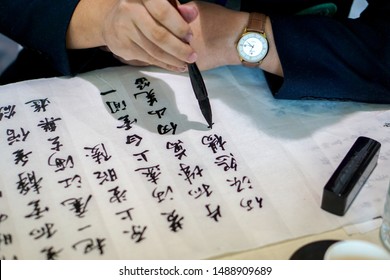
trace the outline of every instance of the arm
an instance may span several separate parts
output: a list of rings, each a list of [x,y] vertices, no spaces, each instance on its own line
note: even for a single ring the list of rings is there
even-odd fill
[[[67,37],[67,47],[73,49],[81,49],[97,47],[106,47],[116,56],[124,61],[131,61],[135,60],[173,70],[183,69],[187,63],[195,62],[196,55],[188,43],[191,39],[192,32],[188,23],[197,16],[197,11],[191,7],[181,8],[182,15],[178,13],[167,0],[81,0],[76,8],[69,26]]]
[[[270,13],[266,26],[266,30],[270,46],[270,52],[260,66],[265,71],[275,98],[298,99],[333,99],[380,103],[390,103],[390,58],[388,48],[390,41],[390,25],[387,15],[390,9],[390,5],[385,1],[375,1],[359,19],[335,19],[323,16],[297,16],[285,14],[278,14],[278,7],[274,13]],[[221,7],[211,7],[204,3],[197,3],[199,10],[199,18],[192,24],[195,37],[192,43],[199,56],[197,63],[203,69],[208,69],[224,65],[234,65],[240,63],[235,49],[235,43],[247,23],[248,13],[232,11],[228,11]],[[212,16],[211,9],[220,16]],[[211,25],[216,28],[204,28]]]
[[[186,62],[193,62],[196,58],[194,51],[187,43],[182,42],[191,40],[191,30],[188,22],[192,21],[197,15],[197,11],[190,7],[180,7],[180,14],[165,0],[58,0],[54,1],[42,0],[31,1],[13,0],[5,0],[0,2],[0,32],[47,60],[53,68],[66,75],[77,73],[81,69],[88,63],[101,66],[93,57],[102,55],[106,60],[110,53],[103,54],[101,47],[108,49],[119,59],[123,62],[140,61],[173,70],[180,70],[184,68]]]

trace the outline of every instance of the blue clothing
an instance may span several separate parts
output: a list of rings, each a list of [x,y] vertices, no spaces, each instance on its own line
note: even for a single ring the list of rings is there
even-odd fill
[[[277,49],[284,72],[284,78],[265,74],[275,98],[288,99],[329,99],[379,103],[390,103],[390,16],[390,0],[368,0],[369,5],[358,19],[347,19],[352,0],[241,0],[242,10],[263,12],[270,16]],[[66,31],[73,12],[79,0],[37,0],[33,1],[11,0],[1,0],[0,5],[0,32],[22,45],[24,49],[14,64],[0,78],[2,84],[27,79],[65,75],[71,75],[103,67],[120,65],[119,61],[115,60],[112,55],[97,48],[84,50],[67,50],[65,45]]]

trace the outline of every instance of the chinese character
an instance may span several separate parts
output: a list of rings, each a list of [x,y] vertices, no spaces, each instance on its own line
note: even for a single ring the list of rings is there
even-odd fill
[[[147,226],[133,225],[132,227],[131,238],[133,240],[137,243],[138,243],[144,240],[145,239],[144,234],[147,228]],[[124,231],[124,233],[131,233],[128,231]]]
[[[218,222],[218,220],[221,216],[222,217],[220,210],[220,206],[219,205],[213,210],[212,211],[209,203],[208,205],[207,203],[206,208],[208,212],[208,215],[207,216],[213,219],[214,219],[214,221]]]
[[[58,181],[59,185],[60,184],[64,183],[65,184],[64,188],[67,188],[73,185],[73,184],[77,185],[74,187],[78,188],[81,188],[82,180],[81,181],[81,176],[76,174],[72,177],[67,178],[63,180]]]
[[[149,150],[146,150],[140,153],[136,153],[132,155],[135,157],[140,157],[136,160],[138,161],[142,161],[142,160],[147,162],[148,161],[146,155],[147,152],[149,152]]]
[[[30,231],[29,235],[33,237],[36,240],[41,238],[45,236],[47,240],[48,239],[51,238],[57,231],[58,230],[53,230],[54,226],[54,224],[52,223],[45,223],[41,228],[37,228]]]
[[[105,254],[104,253],[103,249],[105,246],[104,241],[105,243],[105,238],[96,238],[96,240],[91,239],[93,238],[87,238],[89,239],[85,239],[78,242],[73,245],[72,248],[77,251],[79,246],[83,246],[82,248],[83,250],[81,251],[85,254],[88,254],[94,251],[95,250],[101,255]]]
[[[59,142],[59,136],[56,137],[52,138],[47,139],[49,140],[47,141],[52,142],[53,147],[50,149],[56,151],[60,151],[60,147],[64,146]]]
[[[128,220],[132,221],[131,211],[135,208],[129,208],[127,209],[126,210],[115,213],[116,215],[120,215],[125,214],[121,219],[122,220],[130,219]]]
[[[116,187],[111,189],[107,192],[112,192],[112,197],[110,199],[110,203],[116,203],[114,202],[122,203],[122,202],[127,200],[126,197],[127,190],[125,190],[119,191],[119,187],[118,186]]]
[[[243,176],[241,180],[236,177],[235,176],[233,180],[226,179],[228,180],[225,181],[229,182],[231,187],[236,187],[236,191],[239,192],[243,191],[246,187],[250,189],[252,189],[251,181],[250,180],[247,176]]]
[[[174,153],[175,153],[175,157],[177,157],[180,161],[184,155],[185,158],[186,156],[187,158],[186,152],[186,148],[185,150],[181,144],[184,143],[180,140],[179,139],[176,143],[168,142],[167,141],[166,148],[169,149],[173,149]]]
[[[198,176],[202,177],[202,173],[203,169],[202,169],[198,166],[195,167],[193,171],[190,170],[190,166],[188,166],[184,164],[180,164],[180,168],[183,173],[179,173],[178,175],[181,176],[185,175],[185,180],[192,184],[192,180],[194,180],[196,176]]]
[[[205,136],[202,139],[202,144],[207,146],[212,149],[213,153],[217,153],[217,152],[219,148],[225,151],[224,146],[226,143],[226,141],[223,141],[221,136],[214,134],[215,135]]]
[[[42,214],[45,212],[49,211],[49,208],[47,207],[41,208],[39,204],[40,204],[40,200],[35,200],[28,203],[28,206],[32,206],[34,207],[33,211],[29,214],[24,217],[29,218],[35,217],[33,218],[38,219],[39,219],[44,216]]]
[[[165,190],[158,191],[158,187],[157,187],[153,190],[152,195],[153,197],[158,199],[158,203],[160,203],[164,201],[167,197],[169,193],[173,193],[173,191],[171,187],[169,186],[167,186]],[[171,200],[173,200],[172,196],[170,199]]]
[[[161,213],[161,215],[165,215],[167,216],[167,220],[170,224],[169,228],[170,226],[171,231],[176,232],[178,232],[178,230],[182,229],[183,224],[182,223],[184,217],[180,217],[177,213],[176,215],[176,210],[171,211],[173,212],[167,213]]]
[[[44,253],[46,255],[46,259],[49,260],[54,260],[58,258],[59,258],[58,254],[64,250],[62,249],[56,251],[55,252],[54,247],[50,246],[52,247],[45,248],[41,250],[41,253]]]
[[[15,164],[18,165],[20,163],[22,163],[22,166],[26,166],[24,165],[27,164],[28,160],[28,155],[32,153],[33,152],[30,152],[24,153],[24,151],[23,149],[19,149],[13,153],[15,156]]]
[[[9,145],[11,145],[15,143],[16,142],[22,141],[24,142],[29,134],[30,132],[31,131],[27,131],[25,132],[23,128],[19,128],[21,129],[21,134],[17,134],[14,129],[7,129],[6,134],[7,132],[7,136],[10,136],[7,138],[8,144]]]
[[[212,194],[212,191],[209,190],[210,186],[205,184],[202,184],[202,186],[197,188],[198,189],[193,189],[189,191],[188,192],[189,195],[194,197],[196,199],[203,195],[207,195],[205,196],[208,197]]]
[[[31,190],[35,191],[38,195],[39,194],[39,190],[42,186],[40,184],[42,180],[42,178],[37,179],[33,170],[32,173],[27,173],[23,172],[19,174],[18,173],[19,180],[17,183],[17,191],[18,189],[20,194],[25,195]]]
[[[67,159],[59,158],[60,157],[53,159],[53,158],[56,153],[53,153],[48,159],[48,165],[57,167],[56,171],[54,172],[63,171],[68,167],[69,164],[69,168],[73,168],[74,166],[74,164],[72,156],[69,155]]]
[[[46,132],[53,132],[55,131],[57,127],[55,122],[59,120],[61,120],[61,118],[57,118],[55,119],[52,117],[49,121],[48,118],[45,118],[45,120],[41,120],[38,125],[38,127],[40,127]]]
[[[102,160],[107,161],[112,157],[108,155],[108,154],[103,143],[102,143],[90,148],[92,147],[84,147],[85,150],[90,150],[91,156],[98,164],[101,164]],[[87,157],[90,155],[86,155]]]
[[[137,99],[137,96],[141,94],[145,94],[146,96],[147,101],[149,105],[149,106],[153,106],[157,101],[156,97],[155,96],[154,89],[149,90],[151,91],[144,91],[134,94],[135,99]]]
[[[0,107],[0,121],[4,118],[2,117],[9,119],[15,115],[16,114],[15,109],[16,106],[14,105],[10,105],[6,106]]]
[[[93,173],[99,181],[100,179],[99,185],[103,185],[103,183],[108,182],[114,182],[118,178],[114,169],[113,168],[111,169],[107,169],[107,171],[101,172],[98,171]]]
[[[148,178],[148,181],[153,183],[156,184],[157,184],[157,182],[158,178],[161,173],[162,172],[157,172],[161,170],[160,169],[159,165],[154,166],[142,168],[139,168],[134,171],[145,171],[140,173],[144,175]]]
[[[108,101],[106,103],[110,110],[112,114],[116,113],[121,110],[125,110],[127,106],[125,101],[123,99],[122,102],[110,101],[112,102]]]
[[[133,124],[136,123],[137,123],[137,119],[134,119],[132,122],[129,118],[129,115],[126,115],[124,116],[118,118],[119,121],[122,121],[123,124],[119,126],[116,127],[120,129],[123,128],[126,130],[130,130],[131,129]]]
[[[142,137],[139,136],[134,134],[134,135],[127,136],[127,139],[126,144],[131,144],[135,143],[135,146],[139,146],[142,140]]]
[[[224,166],[224,171],[228,171],[228,170],[232,169],[236,171],[237,169],[237,164],[233,154],[230,153],[230,155],[222,155],[217,157],[215,162],[217,165],[218,166]]]
[[[146,87],[149,87],[150,85],[150,83],[147,78],[143,77],[136,79],[135,84],[136,84],[138,89],[142,90]]]
[[[75,213],[76,217],[83,218],[85,213],[88,211],[86,209],[89,202],[92,197],[93,196],[89,195],[86,200],[87,201],[83,202],[83,198],[72,198],[65,200],[62,202],[60,203],[64,206],[71,206],[70,211],[72,211]]]
[[[159,119],[163,118],[161,117],[164,116],[166,110],[165,106],[164,108],[158,110],[150,111],[147,113],[150,115],[157,115]]]
[[[41,112],[41,109],[44,113],[45,112],[47,107],[50,102],[47,98],[43,99],[38,99],[29,101],[24,104],[30,104],[31,102],[31,107],[34,108],[34,112]]]
[[[177,127],[177,124],[175,124],[172,122],[169,123],[170,127],[167,125],[161,125],[161,124],[157,126],[157,130],[160,135],[163,135],[171,132],[172,130],[172,135],[175,135]]]

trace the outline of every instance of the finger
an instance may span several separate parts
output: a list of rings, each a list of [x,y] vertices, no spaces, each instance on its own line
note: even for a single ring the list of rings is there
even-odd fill
[[[195,6],[181,5],[177,7],[181,15],[187,23],[190,23],[194,21],[197,17],[199,13]]]
[[[161,60],[168,64],[174,65],[179,67],[184,63],[192,63],[196,61],[197,56],[191,46],[175,36],[162,26],[156,23],[153,18],[147,17],[142,17],[141,22],[139,17],[143,15],[137,15],[137,16],[134,22],[138,31],[132,38],[134,42],[143,47],[148,54]]]
[[[177,10],[174,6],[171,5],[169,1],[165,0],[158,1],[154,0],[144,0],[144,4],[146,8],[150,14],[155,20],[159,24],[164,27],[170,32],[180,39],[188,43],[192,37],[192,32],[190,26],[183,17]],[[185,13],[187,17],[188,11]]]
[[[172,71],[183,72],[187,70],[186,64],[180,61],[172,64],[170,61],[177,61],[174,57],[162,60],[161,57],[154,55],[159,52],[157,51],[151,53],[153,54],[149,54],[146,50],[145,46],[139,46],[135,44],[132,44],[130,49],[126,47],[121,49],[116,49],[114,56],[123,63],[127,64],[140,66],[153,65]]]
[[[165,64],[180,68],[184,67],[188,63],[192,63],[196,61],[197,56],[190,46],[184,43],[184,47],[189,50],[189,55],[181,57],[178,53],[180,51],[175,51],[172,47],[172,50],[169,45],[162,43],[156,44],[151,41],[140,31],[138,33],[138,37],[134,40],[148,55],[155,60],[151,63],[155,64],[157,60]],[[183,44],[183,42],[174,37],[170,41],[176,41],[177,44]]]

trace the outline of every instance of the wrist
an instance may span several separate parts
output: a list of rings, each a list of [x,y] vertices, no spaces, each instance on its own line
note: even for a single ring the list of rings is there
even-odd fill
[[[117,0],[81,0],[76,7],[69,24],[66,36],[66,46],[70,49],[80,49],[98,47],[105,45],[103,34],[103,26],[107,13],[111,10]]]

